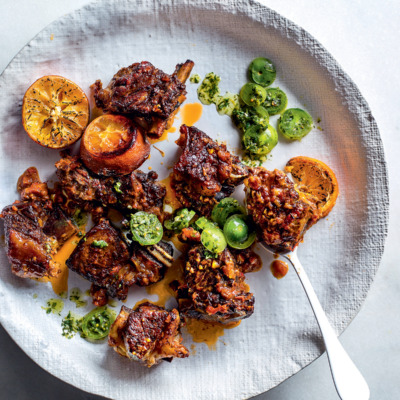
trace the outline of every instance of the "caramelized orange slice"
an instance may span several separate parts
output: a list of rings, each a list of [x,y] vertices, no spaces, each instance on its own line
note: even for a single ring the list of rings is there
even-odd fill
[[[24,128],[30,137],[36,142],[43,146],[58,149],[64,148],[76,142],[81,136],[89,120],[89,105],[88,100],[84,92],[75,83],[61,76],[49,75],[41,78],[34,82],[25,93],[22,108],[22,120]]]
[[[97,174],[104,175],[123,175],[128,174],[138,167],[148,158],[150,151],[150,145],[146,140],[140,128],[134,124],[131,120],[123,116],[106,114],[97,118],[91,122],[85,131],[81,141],[80,154],[83,161],[87,167]]]
[[[308,157],[300,156],[290,159],[286,165],[285,170],[291,173],[294,181],[296,190],[308,200],[315,204],[323,217],[327,216],[335,204],[339,193],[338,182],[334,173],[326,164],[318,160]]]

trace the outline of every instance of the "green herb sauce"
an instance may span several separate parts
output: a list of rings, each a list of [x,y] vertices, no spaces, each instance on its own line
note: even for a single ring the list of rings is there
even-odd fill
[[[197,74],[192,74],[189,79],[190,82],[196,84],[198,84],[199,83],[201,79],[199,75]]]
[[[79,308],[87,305],[87,301],[83,298],[86,297],[81,291],[79,288],[73,288],[70,293],[69,300],[75,303],[77,309],[78,308]]]
[[[108,247],[108,243],[106,241],[102,240],[95,240],[92,242],[92,246],[97,247],[102,249],[106,247]]]
[[[64,302],[60,299],[56,299],[52,298],[47,301],[47,306],[45,307],[42,306],[41,308],[46,311],[46,314],[48,314],[52,313],[61,316],[61,311],[62,311],[64,307]]]
[[[76,333],[80,331],[80,327],[82,322],[82,317],[74,314],[70,312],[68,312],[67,316],[63,318],[63,319],[61,323],[62,331],[62,336],[67,337],[65,338],[69,339],[73,338],[76,334]]]

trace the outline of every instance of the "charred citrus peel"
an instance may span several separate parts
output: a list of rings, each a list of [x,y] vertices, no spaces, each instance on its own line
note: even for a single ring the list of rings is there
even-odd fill
[[[81,141],[80,154],[85,165],[94,172],[101,175],[123,175],[128,174],[137,168],[148,158],[150,151],[150,145],[145,139],[140,128],[134,124],[131,120],[123,116],[106,114],[97,118],[91,122],[85,131]]]
[[[37,143],[43,146],[56,149],[65,148],[77,141],[81,136],[89,120],[89,105],[88,100],[83,90],[71,81],[63,77],[54,75],[49,75],[41,78],[36,81],[29,87],[24,96],[22,108],[22,120],[24,128],[30,137]]]
[[[314,203],[320,212],[322,217],[327,216],[335,204],[339,193],[338,181],[334,173],[329,166],[318,160],[308,157],[301,156],[290,159],[286,165],[285,170],[291,174],[294,181],[296,190],[310,202]]]

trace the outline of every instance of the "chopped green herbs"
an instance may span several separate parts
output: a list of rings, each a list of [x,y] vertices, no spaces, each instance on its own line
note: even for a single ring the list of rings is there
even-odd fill
[[[122,183],[118,181],[114,184],[114,189],[117,193],[121,194],[124,192],[121,189],[121,187]]]
[[[187,227],[188,227],[191,221],[195,215],[195,211],[190,210],[190,211],[186,208],[184,208],[177,211],[174,217],[164,222],[164,225],[166,229],[171,230],[178,232],[183,231],[181,230]]]
[[[62,336],[67,337],[65,338],[69,339],[73,338],[76,334],[76,333],[80,331],[80,327],[82,322],[82,318],[73,314],[70,312],[68,312],[67,316],[63,318],[63,319],[61,323],[62,331]]]
[[[77,209],[73,215],[73,217],[72,217],[75,223],[78,227],[82,227],[85,226],[88,220],[88,214],[84,211],[81,209]]]
[[[197,74],[192,74],[189,79],[190,82],[196,84],[198,84],[199,83],[201,79],[199,75]]]
[[[48,314],[52,313],[61,316],[61,311],[62,311],[64,307],[64,302],[61,300],[52,298],[48,300],[45,307],[42,306],[41,308],[46,311],[46,314]]]
[[[205,77],[200,85],[197,90],[199,100],[204,104],[207,105],[215,103],[220,93],[219,84],[221,78],[213,72],[209,72]]]
[[[86,300],[84,300],[84,295],[79,288],[73,288],[70,293],[69,300],[75,303],[77,309],[78,308],[88,305]]]
[[[92,242],[92,246],[97,247],[102,249],[103,248],[108,247],[108,243],[106,241],[102,240],[95,240]]]

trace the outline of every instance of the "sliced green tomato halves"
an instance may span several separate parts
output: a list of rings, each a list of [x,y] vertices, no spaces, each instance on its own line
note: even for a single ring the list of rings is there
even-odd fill
[[[214,224],[210,222],[205,225],[205,226],[201,234],[201,241],[204,247],[211,252],[217,254],[222,252],[226,248],[227,244],[223,231]]]
[[[257,84],[251,83],[246,83],[241,89],[240,93],[240,97],[245,104],[249,106],[255,107],[259,106],[263,104],[266,98],[267,93],[265,88]]]
[[[274,81],[276,77],[276,69],[273,63],[267,58],[261,57],[254,59],[251,63],[249,67],[249,74],[252,81],[258,84],[263,86],[267,86],[271,85]]]
[[[242,215],[233,215],[229,217],[224,226],[224,234],[226,239],[229,246],[238,249],[244,249],[250,246],[254,243],[256,237],[256,233],[254,231],[250,231],[248,224],[246,222],[246,216]]]
[[[212,211],[211,218],[216,223],[222,228],[223,228],[226,221],[231,215],[236,214],[244,214],[245,210],[236,199],[229,197],[222,199],[219,203],[215,205]]]
[[[248,129],[245,133],[243,137],[243,143],[245,150],[254,155],[263,155],[267,154],[277,145],[278,141],[278,136],[276,131],[270,124],[266,128],[259,126],[253,126]]]
[[[163,229],[162,225],[158,219],[156,215],[142,211],[139,211],[131,216],[130,224],[130,228],[132,235],[133,240],[137,241],[142,245],[152,245],[158,243],[161,239],[163,235]]]
[[[300,140],[310,132],[312,128],[313,122],[312,117],[305,111],[301,109],[295,108],[291,108],[293,109],[288,109],[283,113],[278,122],[278,129],[281,134],[285,137],[290,140]]]
[[[270,115],[274,115],[282,113],[286,109],[288,102],[287,96],[281,89],[277,88],[269,88],[265,91],[267,91],[267,96],[265,101],[262,106],[267,110]]]
[[[100,307],[93,310],[84,316],[82,320],[81,326],[82,336],[89,339],[98,340],[103,338],[107,336],[109,332],[110,328],[113,323],[115,319],[115,313],[111,310],[106,307]]]

